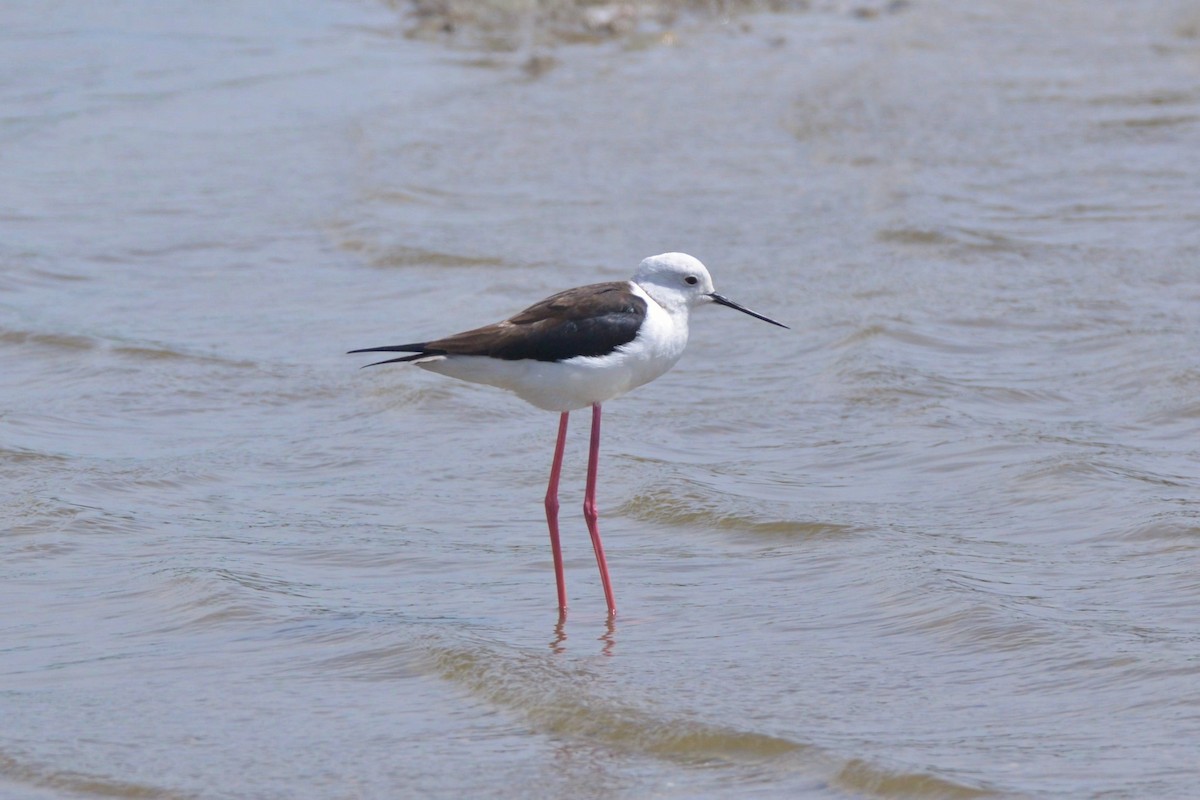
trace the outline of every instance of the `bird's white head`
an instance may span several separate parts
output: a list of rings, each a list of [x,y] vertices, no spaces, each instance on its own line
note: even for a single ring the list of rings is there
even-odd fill
[[[639,266],[633,279],[646,293],[669,312],[686,311],[700,303],[712,301],[711,295],[714,291],[712,280],[707,269],[698,259],[683,253],[666,253],[644,259]]]
[[[686,321],[689,310],[699,304],[711,302],[729,307],[780,327],[788,327],[783,324],[748,309],[717,293],[708,270],[698,259],[683,253],[667,253],[647,258],[641,262],[633,278],[634,282],[672,316],[682,315],[682,319]]]

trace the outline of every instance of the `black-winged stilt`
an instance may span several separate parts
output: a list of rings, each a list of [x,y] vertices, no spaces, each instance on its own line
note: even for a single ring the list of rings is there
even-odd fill
[[[662,375],[679,360],[688,342],[690,309],[712,301],[781,327],[788,327],[717,294],[707,269],[697,258],[681,253],[667,253],[642,260],[632,280],[587,285],[556,294],[504,321],[432,341],[354,350],[349,352],[404,352],[408,355],[367,365],[409,362],[427,370],[459,379],[508,389],[538,408],[562,413],[545,502],[555,570],[560,613],[567,609],[565,582],[558,526],[558,490],[569,412],[591,405],[593,414],[583,514],[591,537],[610,616],[617,612],[599,531],[595,498],[602,404]]]

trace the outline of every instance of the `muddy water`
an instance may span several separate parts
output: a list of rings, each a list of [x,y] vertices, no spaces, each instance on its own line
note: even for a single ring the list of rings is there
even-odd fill
[[[534,20],[476,36],[409,17],[406,6],[357,2],[260,5],[6,3],[0,11],[0,511],[0,788],[4,797],[341,798],[403,797],[1183,797],[1195,795],[1200,724],[1200,182],[1200,10],[1186,2],[927,2],[881,6],[827,3],[780,15],[655,17],[572,36]],[[606,407],[599,504],[621,615],[608,622],[581,517],[586,415],[575,416],[562,493],[571,614],[559,624],[541,506],[556,420],[497,391],[403,369],[359,371],[343,350],[449,332],[506,315],[561,287],[626,277],[643,255],[685,249],[710,265],[720,291],[793,326],[789,333],[719,308],[697,313],[690,351],[671,374]]]

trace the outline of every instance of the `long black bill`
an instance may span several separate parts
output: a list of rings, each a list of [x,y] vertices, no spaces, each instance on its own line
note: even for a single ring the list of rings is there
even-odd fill
[[[740,305],[717,293],[713,292],[708,295],[715,303],[729,307],[766,322],[786,329],[790,329],[788,326],[753,311]]]

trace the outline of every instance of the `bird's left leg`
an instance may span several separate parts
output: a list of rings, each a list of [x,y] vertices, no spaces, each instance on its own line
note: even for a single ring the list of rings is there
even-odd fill
[[[609,615],[613,617],[616,613],[614,598],[598,526],[598,512],[596,506],[595,494],[597,478],[601,417],[601,405],[595,402],[592,407],[593,411],[587,478],[583,511],[595,552],[598,567],[607,603]]]

